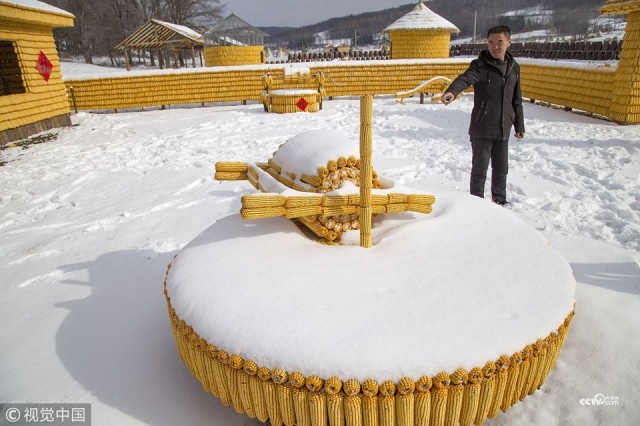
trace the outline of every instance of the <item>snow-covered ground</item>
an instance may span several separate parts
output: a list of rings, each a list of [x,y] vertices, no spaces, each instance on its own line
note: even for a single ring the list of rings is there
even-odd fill
[[[358,139],[360,102],[355,97],[327,101],[320,113],[267,114],[259,104],[225,103],[203,107],[102,114],[82,112],[71,117],[75,126],[54,131],[55,141],[0,150],[0,245],[0,345],[0,402],[91,402],[94,425],[178,424],[252,425],[257,423],[226,408],[204,391],[179,360],[168,320],[162,286],[166,267],[178,250],[216,221],[240,210],[240,195],[255,192],[247,182],[214,182],[212,175],[216,160],[265,161],[285,139],[309,129],[332,128]],[[510,140],[509,210],[547,238],[572,267],[577,283],[577,310],[565,347],[557,364],[542,389],[490,423],[504,425],[631,425],[640,423],[640,406],[636,403],[640,364],[640,126],[621,126],[591,117],[526,103],[525,108],[527,135],[523,141]],[[471,152],[466,132],[473,95],[466,95],[447,107],[437,104],[420,105],[414,97],[401,105],[389,97],[376,97],[374,104],[374,168],[381,174],[415,190],[467,192]],[[618,405],[586,405],[587,399],[607,397]],[[242,267],[243,259],[225,259]]]

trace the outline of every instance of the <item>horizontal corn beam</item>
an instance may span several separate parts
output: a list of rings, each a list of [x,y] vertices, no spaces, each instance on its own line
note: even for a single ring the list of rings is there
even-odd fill
[[[315,215],[333,216],[348,215],[357,213],[360,200],[359,195],[335,195],[287,197],[275,194],[252,194],[243,196],[241,214],[244,219],[251,220],[283,216],[290,219],[300,218]],[[409,194],[394,193],[390,194],[374,194],[371,198],[372,214],[380,214],[410,211],[422,213],[431,213],[433,205],[436,199],[434,195],[424,194]]]
[[[220,181],[229,180],[248,180],[248,163],[242,162],[217,162],[215,165],[215,179]]]

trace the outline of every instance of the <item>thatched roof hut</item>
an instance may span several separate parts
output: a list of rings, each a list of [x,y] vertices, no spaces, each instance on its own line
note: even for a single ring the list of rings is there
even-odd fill
[[[389,34],[391,46],[391,59],[417,58],[449,58],[450,33],[460,31],[455,25],[432,11],[424,5],[423,0],[420,0],[413,10],[396,21],[383,30]]]

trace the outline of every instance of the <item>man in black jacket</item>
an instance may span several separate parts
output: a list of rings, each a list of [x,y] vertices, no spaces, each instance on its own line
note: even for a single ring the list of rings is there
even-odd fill
[[[506,181],[508,170],[508,141],[512,125],[515,130],[515,138],[523,139],[525,131],[520,82],[520,67],[507,49],[511,44],[509,26],[495,26],[488,31],[488,49],[482,51],[478,58],[472,61],[468,69],[454,80],[440,99],[446,106],[454,100],[457,95],[473,85],[474,89],[474,105],[471,116],[469,131],[473,154],[470,184],[470,193],[483,198],[488,165],[490,161],[492,168],[491,189],[492,199],[495,203],[503,205],[507,203],[506,194]]]

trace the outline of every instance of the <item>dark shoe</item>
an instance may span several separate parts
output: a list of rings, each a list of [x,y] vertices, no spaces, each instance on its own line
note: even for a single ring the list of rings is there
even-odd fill
[[[503,206],[508,204],[508,202],[504,199],[493,198],[493,202],[499,205],[501,205]]]

